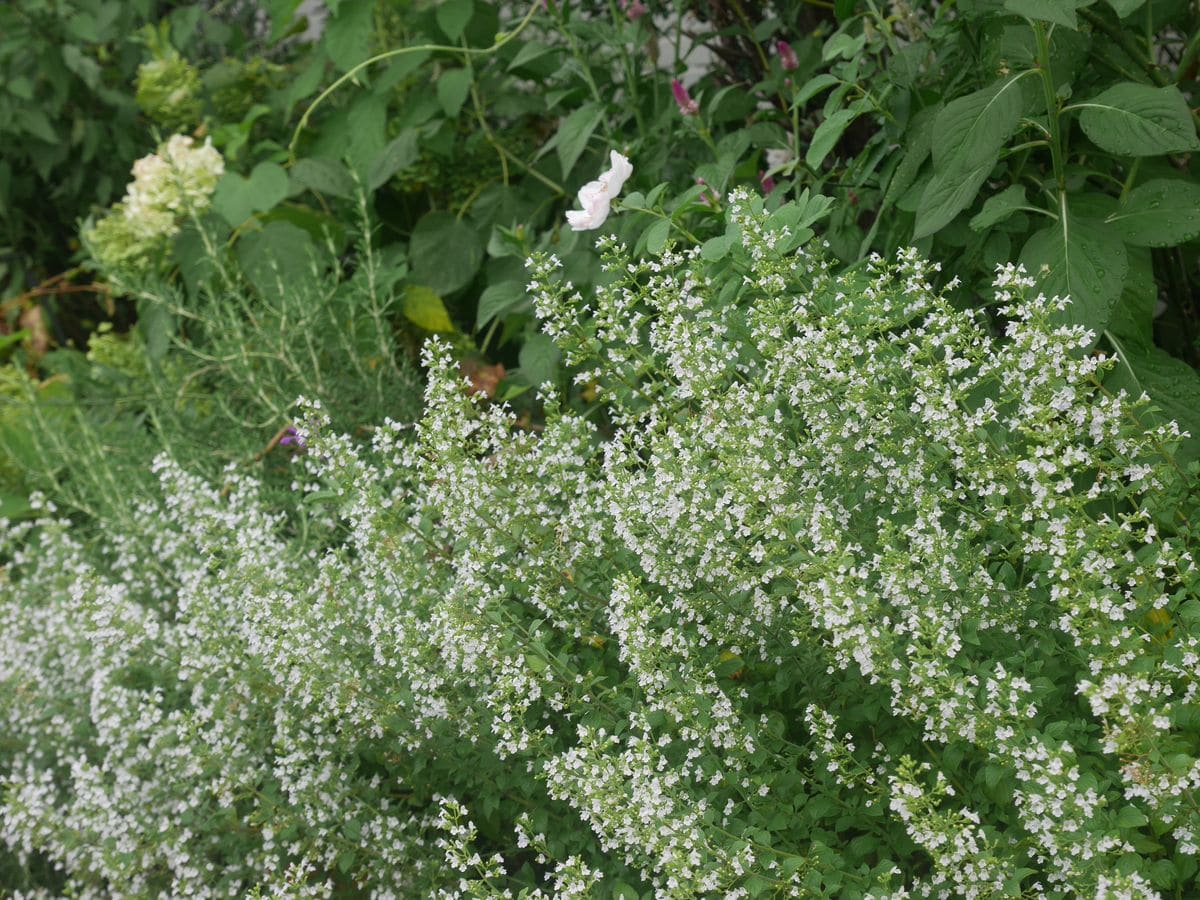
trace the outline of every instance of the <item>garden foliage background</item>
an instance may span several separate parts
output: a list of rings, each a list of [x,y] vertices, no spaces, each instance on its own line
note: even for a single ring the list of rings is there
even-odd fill
[[[194,3],[18,0],[0,7],[0,713],[0,885],[15,896],[1137,896],[1188,897],[1200,854],[1200,578],[1196,568],[1200,443],[1200,112],[1200,8],[1186,0],[725,3],[326,0],[317,29],[295,1]],[[578,193],[596,230],[569,226]]]

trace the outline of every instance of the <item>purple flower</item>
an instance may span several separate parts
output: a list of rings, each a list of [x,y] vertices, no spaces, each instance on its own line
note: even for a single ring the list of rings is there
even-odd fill
[[[673,96],[681,113],[685,116],[696,115],[699,111],[699,106],[691,97],[681,81],[673,78],[671,86]]]
[[[289,446],[294,445],[299,449],[305,449],[307,445],[294,426],[288,426],[284,431],[278,442],[279,446]]]
[[[776,183],[774,179],[768,175],[765,170],[760,170],[759,173],[760,182],[763,192],[768,195],[775,189]]]
[[[783,40],[776,40],[776,51],[778,55],[782,69],[785,71],[793,71],[799,68],[799,60],[794,50],[789,43]]]

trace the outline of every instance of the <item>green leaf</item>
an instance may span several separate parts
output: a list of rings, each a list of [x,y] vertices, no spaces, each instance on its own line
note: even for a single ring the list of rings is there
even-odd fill
[[[793,100],[794,106],[801,106],[817,94],[826,89],[841,82],[840,78],[828,73],[820,73],[809,80],[798,90]]]
[[[709,239],[701,246],[701,255],[702,259],[712,262],[718,261],[726,256],[730,248],[730,235],[728,233]]]
[[[451,43],[456,43],[463,33],[474,13],[474,0],[446,0],[437,6],[436,13],[436,19],[439,27],[447,37]]]
[[[936,232],[953,220],[957,215],[972,204],[980,188],[1000,156],[998,151],[994,158],[986,160],[969,170],[952,169],[946,172],[935,172],[925,187],[917,207],[913,238],[917,239]]]
[[[818,168],[828,154],[832,150],[851,123],[858,117],[859,113],[848,109],[837,111],[822,121],[813,136],[806,153],[806,163],[812,170]]]
[[[312,237],[303,229],[287,221],[270,221],[260,230],[247,233],[238,240],[236,250],[242,268],[250,282],[264,295],[275,295],[308,276],[313,248]]]
[[[1039,289],[1048,296],[1069,296],[1072,301],[1057,318],[1069,324],[1080,324],[1098,333],[1106,327],[1113,307],[1122,291],[1128,270],[1128,260],[1124,244],[1112,228],[1063,209],[1058,222],[1033,234],[1022,249],[1020,260],[1032,277],[1039,280]]]
[[[602,119],[605,110],[597,103],[588,103],[572,112],[563,122],[553,140],[562,168],[564,178],[570,173],[585,148],[590,137]]]
[[[1081,109],[1080,123],[1088,138],[1099,147],[1112,153],[1130,156],[1143,156],[1185,152],[1200,148],[1187,101],[1175,85],[1158,88],[1131,82],[1125,82],[1116,85],[1089,101],[1077,104],[1070,108]]]
[[[970,220],[970,227],[976,231],[981,231],[990,227],[1003,220],[1016,211],[1028,207],[1024,187],[1020,185],[1012,185],[999,193],[987,199],[981,211]]]
[[[431,211],[418,221],[411,235],[409,247],[409,260],[414,282],[428,286],[443,297],[471,283],[482,261],[484,249],[479,237],[471,226],[457,220],[455,216],[447,211]]]
[[[447,117],[456,118],[470,92],[472,81],[471,72],[464,68],[445,70],[439,77],[436,83],[436,90],[438,99]]]
[[[1076,3],[1072,0],[1005,0],[1004,7],[1009,11],[1033,20],[1048,22],[1061,25],[1072,30],[1077,30]]]
[[[326,24],[324,38],[326,54],[339,70],[345,72],[368,58],[370,47],[370,38],[373,25],[373,0],[343,0],[336,13]]]
[[[946,225],[973,202],[978,190],[998,160],[1001,148],[1019,125],[1022,105],[1018,74],[951,102],[938,113],[934,123],[932,147],[933,176],[923,192],[917,211],[913,238],[919,238],[933,233]]]
[[[432,290],[421,285],[407,285],[402,300],[402,311],[406,318],[426,331],[438,333],[450,333],[456,330],[451,320],[441,297]]]
[[[1118,812],[1116,818],[1116,824],[1122,828],[1133,828],[1140,827],[1148,823],[1148,818],[1141,810],[1136,807],[1131,805],[1127,805]]]
[[[287,172],[277,164],[264,161],[255,166],[248,179],[231,171],[223,175],[217,185],[212,198],[212,208],[232,226],[239,226],[254,213],[269,210],[284,200],[288,194],[289,182]]]
[[[647,251],[653,254],[661,253],[666,246],[670,231],[670,220],[662,219],[657,221],[647,229],[645,238]]]
[[[1106,0],[1117,14],[1118,18],[1123,19],[1141,7],[1147,0]]]
[[[1112,342],[1123,365],[1116,367],[1104,382],[1110,390],[1124,389],[1136,397],[1146,392],[1160,411],[1150,418],[1172,420],[1191,435],[1183,441],[1176,453],[1176,459],[1182,465],[1200,458],[1200,374],[1186,363],[1151,345],[1118,338],[1110,333],[1105,336]]]
[[[265,6],[271,21],[270,41],[273,43],[277,41],[287,33],[294,18],[301,0],[267,0]]]
[[[1154,179],[1143,184],[1131,191],[1124,204],[1106,218],[1106,222],[1112,223],[1128,244],[1146,247],[1171,247],[1190,240],[1200,234],[1200,185],[1193,181],[1180,179]]]
[[[480,329],[493,318],[503,314],[517,306],[524,304],[528,300],[525,283],[509,280],[490,285],[482,293],[477,306],[476,329]]]
[[[144,299],[138,302],[138,319],[137,326],[146,348],[147,357],[153,361],[161,360],[165,355],[176,332],[175,318],[165,304]]]
[[[26,495],[7,491],[0,491],[0,519],[7,519],[11,521],[33,517],[35,513]]]
[[[406,129],[389,143],[372,163],[368,175],[368,185],[372,192],[387,182],[396,174],[414,163],[419,157],[418,132],[414,129]]]
[[[558,371],[559,351],[551,338],[545,334],[535,333],[527,338],[519,354],[520,371],[524,380],[535,387],[555,380]]]
[[[344,199],[350,199],[354,193],[354,182],[341,163],[327,159],[306,159],[297,160],[290,170],[290,182],[289,193],[294,194],[306,189],[314,192]]]

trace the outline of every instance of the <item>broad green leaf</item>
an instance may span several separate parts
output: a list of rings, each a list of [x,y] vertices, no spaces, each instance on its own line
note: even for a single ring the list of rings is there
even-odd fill
[[[905,137],[904,154],[888,185],[883,204],[885,208],[896,202],[903,193],[911,187],[922,165],[931,152],[935,119],[941,107],[927,107],[914,114],[909,124]]]
[[[1142,6],[1147,0],[1106,0],[1117,14],[1118,18],[1124,19]]]
[[[817,94],[832,86],[840,83],[840,79],[828,73],[820,73],[807,81],[797,92],[793,100],[794,106],[801,106]]]
[[[647,251],[653,254],[658,254],[665,248],[670,232],[670,220],[662,219],[657,221],[647,229],[645,237]]]
[[[436,7],[436,18],[438,25],[452,43],[456,43],[462,35],[474,12],[474,0],[445,0]]]
[[[450,333],[456,330],[451,320],[441,297],[431,289],[422,285],[407,285],[402,300],[402,310],[405,317],[424,330],[437,333]]]
[[[944,172],[935,171],[921,194],[917,208],[913,238],[918,239],[934,233],[949,223],[961,212],[972,204],[980,188],[999,158],[999,150],[994,157],[985,160],[971,169],[954,168]]]
[[[483,258],[483,245],[474,229],[447,211],[431,211],[418,221],[411,235],[409,247],[409,259],[413,282],[429,287],[440,295],[446,296],[469,284],[478,270]]]
[[[1080,124],[1089,139],[1099,147],[1112,153],[1130,156],[1143,156],[1185,152],[1200,149],[1200,145],[1187,102],[1182,93],[1174,85],[1158,88],[1131,82],[1125,82],[1116,85],[1089,101],[1076,104],[1069,108],[1081,110]]]
[[[527,338],[519,354],[520,373],[524,380],[535,386],[554,381],[558,373],[559,350],[551,338],[544,334],[536,333]]]
[[[1184,179],[1153,179],[1132,190],[1123,204],[1105,220],[1114,225],[1127,243],[1135,246],[1152,247],[1171,247],[1190,240],[1200,234],[1200,184]]]
[[[1182,442],[1176,455],[1177,461],[1182,465],[1200,458],[1200,373],[1184,362],[1152,345],[1106,335],[1114,345],[1118,357],[1124,364],[1114,368],[1104,382],[1110,390],[1124,389],[1134,396],[1146,393],[1161,412],[1151,418],[1172,420],[1191,435]]]
[[[306,159],[297,160],[290,170],[291,191],[292,195],[304,189],[348,200],[354,194],[354,182],[342,164],[328,159]]]
[[[981,231],[990,227],[1005,219],[1015,211],[1028,207],[1024,187],[1020,185],[1012,185],[999,193],[987,199],[981,211],[970,220],[970,227],[976,231]]]
[[[730,235],[727,233],[710,239],[703,244],[701,248],[701,257],[707,261],[718,261],[726,256],[730,248]]]
[[[365,60],[369,55],[374,3],[369,0],[343,0],[334,16],[325,24],[324,47],[329,58],[341,72],[347,71]]]
[[[476,329],[480,329],[492,319],[524,304],[528,300],[525,283],[519,281],[511,280],[490,285],[484,290],[479,299],[476,318]]]
[[[34,516],[35,512],[26,495],[7,491],[0,491],[0,519],[6,519],[13,521]]]
[[[419,158],[418,134],[415,129],[405,129],[385,147],[378,157],[372,162],[368,177],[368,185],[371,190],[375,190],[387,182],[397,173],[405,169]]]
[[[1077,30],[1076,3],[1072,0],[1005,0],[1005,9],[1016,14],[1037,21],[1043,21],[1061,25],[1072,30]]]
[[[270,42],[274,42],[279,40],[288,30],[295,16],[296,11],[300,4],[300,0],[267,0],[265,6],[271,21]]]
[[[275,163],[265,161],[258,164],[247,178],[233,172],[228,172],[222,176],[216,187],[212,199],[212,208],[232,226],[237,227],[256,212],[269,210],[285,199],[288,193],[289,183],[287,172]]]
[[[309,276],[313,246],[312,238],[307,231],[287,221],[270,221],[260,230],[244,234],[236,243],[236,252],[242,268],[250,282],[264,295],[273,296]]]
[[[447,117],[453,118],[457,116],[470,92],[472,81],[471,72],[464,68],[458,68],[445,71],[440,75],[436,83],[436,90],[438,99]]]
[[[996,82],[985,88],[951,102],[938,113],[934,123],[932,143],[933,176],[924,191],[917,209],[914,239],[936,232],[972,203],[980,187],[998,160],[1003,145],[1018,127],[1023,105],[1018,74]]]
[[[1150,249],[1142,247],[1127,247],[1129,270],[1121,295],[1110,317],[1106,331],[1123,339],[1149,345],[1153,344],[1153,320],[1158,297],[1158,293],[1153,271],[1153,262]]]
[[[1022,110],[1022,99],[1019,86],[1020,73],[993,83],[987,87],[950,102],[938,114],[935,121],[932,146],[934,171],[971,171],[985,160],[995,158],[1002,146],[1018,127]]]
[[[1128,262],[1125,246],[1112,227],[1063,209],[1057,222],[1033,234],[1022,249],[1019,259],[1047,296],[1069,296],[1072,301],[1057,318],[1066,323],[1082,325],[1098,333],[1106,328],[1114,305],[1121,294],[1128,270]]]
[[[176,332],[176,322],[174,316],[164,303],[143,299],[138,302],[138,318],[137,327],[142,337],[146,350],[147,357],[156,362],[164,357]]]
[[[851,123],[858,117],[859,113],[846,109],[835,112],[821,123],[816,130],[806,152],[806,163],[812,170],[818,168],[828,154],[832,150]]]
[[[572,112],[562,123],[553,140],[562,167],[564,178],[569,174],[585,148],[590,137],[602,119],[605,110],[597,103],[588,103]]]

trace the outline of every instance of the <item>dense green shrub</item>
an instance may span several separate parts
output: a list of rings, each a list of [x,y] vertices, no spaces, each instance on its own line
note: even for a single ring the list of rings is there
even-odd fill
[[[86,547],[50,518],[14,530],[0,611],[4,795],[0,832],[20,867],[15,885],[126,895],[328,894],[523,896],[1153,896],[1187,890],[1196,874],[1197,687],[1195,477],[1175,465],[1176,427],[1143,425],[1144,405],[1102,387],[1111,359],[1081,353],[1094,339],[1011,265],[998,270],[995,289],[1006,336],[995,337],[979,314],[955,310],[929,282],[936,269],[911,252],[835,273],[802,229],[808,207],[769,209],[744,194],[731,200],[723,243],[669,248],[640,262],[605,238],[603,286],[584,295],[559,279],[552,255],[531,259],[537,313],[579,380],[596,384],[597,403],[575,411],[547,386],[545,426],[533,429],[467,386],[445,341],[427,342],[427,411],[415,429],[395,421],[379,426],[368,449],[330,427],[324,405],[306,402],[293,478],[308,510],[344,523],[342,539],[311,541],[281,520],[243,470],[201,480],[165,456],[155,465],[162,490],[102,547]]]

